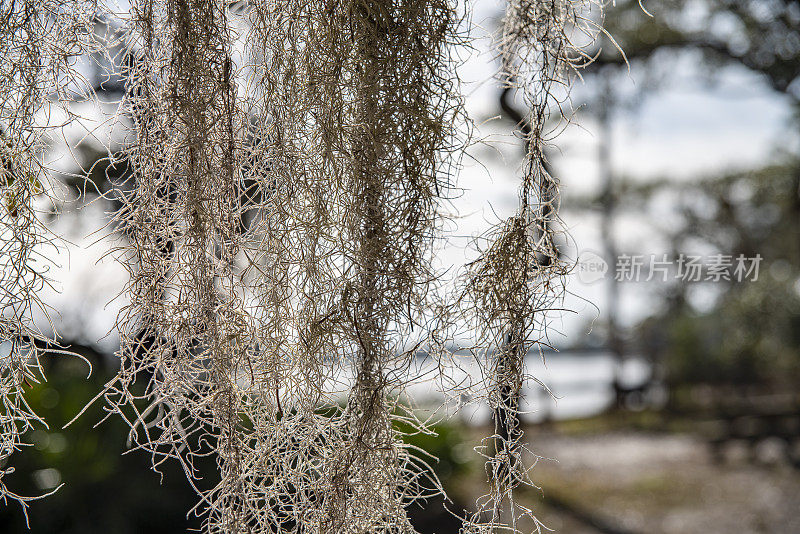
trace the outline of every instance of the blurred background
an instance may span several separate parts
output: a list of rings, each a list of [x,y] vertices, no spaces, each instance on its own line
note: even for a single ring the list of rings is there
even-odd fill
[[[554,143],[548,158],[562,182],[563,256],[575,263],[563,307],[572,311],[554,316],[551,329],[554,352],[528,355],[528,368],[550,388],[526,387],[524,421],[531,449],[539,455],[532,477],[542,490],[521,490],[520,497],[548,528],[567,533],[655,533],[800,532],[800,109],[800,4],[791,0],[658,0],[639,5],[637,0],[608,5],[605,26],[617,44],[605,37],[573,94],[573,121]],[[73,358],[47,358],[48,383],[32,386],[28,400],[51,427],[30,432],[28,449],[14,455],[16,470],[6,483],[23,495],[37,495],[64,484],[55,495],[29,504],[30,532],[181,532],[201,524],[185,514],[197,501],[178,466],[166,465],[161,475],[150,471],[150,457],[140,452],[126,453],[126,427],[113,417],[93,429],[105,413],[96,405],[67,429],[62,429],[115,373],[113,325],[126,272],[107,255],[114,241],[96,242],[116,204],[100,195],[126,179],[128,168],[104,164],[104,144],[120,151],[123,138],[111,117],[125,86],[86,61],[100,99],[108,103],[95,120],[74,126],[50,152],[70,199],[85,193],[83,200],[65,203],[49,223],[72,241],[53,273],[60,290],[47,296],[64,342],[95,364],[89,380],[85,363]],[[440,259],[443,266],[461,265],[475,255],[468,242],[514,210],[523,146],[513,127],[526,112],[521,97],[502,90],[492,75],[499,68],[488,37],[497,27],[503,3],[481,0],[473,5],[478,38],[462,69],[469,111],[476,122],[476,139],[462,174],[463,193],[452,203],[461,216],[451,230]],[[469,508],[485,487],[484,468],[473,450],[490,425],[489,409],[477,405],[416,443],[440,458],[436,470],[453,500],[446,507],[456,512]],[[459,523],[438,501],[411,511],[420,532],[458,533]],[[0,509],[0,532],[25,532],[25,516],[14,502]],[[88,174],[98,190],[85,185]]]

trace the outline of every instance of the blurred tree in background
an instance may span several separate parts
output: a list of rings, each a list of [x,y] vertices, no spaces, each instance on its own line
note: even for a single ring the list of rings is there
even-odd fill
[[[660,313],[644,322],[638,329],[637,336],[656,357],[667,364],[669,385],[673,391],[682,386],[700,383],[742,386],[761,386],[759,390],[771,389],[794,390],[800,379],[800,299],[798,295],[800,230],[797,225],[800,208],[797,163],[793,161],[748,172],[742,172],[682,185],[677,208],[680,214],[680,223],[673,226],[667,236],[676,255],[701,243],[723,254],[751,258],[759,254],[764,258],[757,281],[722,280],[705,289],[714,293],[715,298],[710,309],[699,309],[686,293],[699,290],[694,282],[676,282],[664,291],[666,305]],[[650,197],[663,188],[674,189],[674,185],[662,182],[643,188],[629,188],[624,195]],[[647,206],[646,198],[641,198],[642,205]]]
[[[608,14],[606,26],[609,32],[621,46],[630,61],[652,61],[661,64],[680,51],[697,51],[703,54],[703,60],[711,68],[733,64],[740,65],[762,76],[772,89],[790,97],[796,105],[800,100],[800,6],[795,0],[668,0],[646,3],[645,7],[653,16],[649,18],[643,15],[636,0],[627,0],[616,5]],[[611,47],[607,47],[600,65],[612,62],[619,64],[621,60]]]
[[[701,250],[733,256],[763,257],[757,282],[722,281],[715,284],[673,281],[661,291],[662,305],[652,307],[659,311],[628,333],[628,342],[665,366],[667,387],[673,392],[699,384],[744,387],[753,392],[796,391],[800,380],[800,197],[800,155],[792,144],[800,127],[800,3],[789,0],[669,0],[644,4],[653,17],[642,15],[637,0],[619,2],[609,13],[606,25],[637,72],[646,72],[645,91],[658,87],[680,58],[690,54],[702,65],[706,83],[715,84],[719,72],[728,67],[744,68],[758,76],[794,109],[794,118],[785,145],[775,147],[773,161],[765,161],[763,168],[700,176],[692,180],[677,180],[669,175],[655,181],[619,177],[594,200],[594,206],[609,212],[616,206],[644,214],[657,200],[671,202],[676,218],[657,228],[669,245],[672,258]],[[624,76],[624,61],[608,43],[594,67],[595,75]],[[706,299],[691,298],[703,293]]]

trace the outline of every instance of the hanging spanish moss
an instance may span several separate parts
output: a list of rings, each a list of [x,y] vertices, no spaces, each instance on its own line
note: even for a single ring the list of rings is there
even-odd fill
[[[431,260],[465,143],[458,130],[465,122],[457,72],[457,48],[464,45],[462,9],[449,0],[253,0],[133,0],[125,14],[104,13],[93,3],[51,1],[2,4],[2,88],[3,286],[2,341],[13,348],[2,360],[2,464],[18,448],[22,434],[39,419],[24,402],[25,383],[43,378],[38,360],[42,346],[58,346],[32,322],[37,310],[47,311],[37,296],[47,282],[40,249],[51,240],[39,218],[44,200],[54,193],[42,160],[44,130],[35,120],[44,104],[75,101],[64,85],[80,76],[69,59],[101,50],[88,28],[99,18],[115,19],[125,92],[117,115],[128,131],[123,151],[108,157],[132,170],[110,193],[121,206],[111,224],[117,257],[128,270],[127,304],[118,317],[120,372],[95,399],[129,425],[128,446],[148,453],[157,472],[165,462],[179,462],[199,499],[192,512],[203,518],[205,532],[413,533],[406,507],[443,492],[425,453],[407,445],[402,432],[432,433],[410,402],[407,386],[418,380],[414,356],[423,348],[442,358],[438,373],[448,373],[445,332],[465,318],[475,327],[477,361],[491,361],[483,386],[495,415],[495,431],[485,449],[490,490],[475,515],[465,520],[465,532],[519,530],[518,520],[533,513],[514,504],[513,490],[529,483],[518,419],[520,389],[526,379],[523,357],[532,347],[544,345],[547,312],[558,298],[566,268],[556,249],[558,182],[547,169],[548,118],[561,115],[572,73],[588,59],[570,39],[577,31],[592,36],[587,0],[511,0],[500,45],[505,82],[523,90],[530,111],[519,211],[493,231],[490,247],[468,270],[466,294],[454,304],[435,299],[441,278]],[[216,478],[202,478],[196,462],[211,455],[217,462]],[[0,496],[22,499],[4,486],[0,470]]]
[[[425,308],[428,287],[435,277],[429,266],[429,251],[437,224],[437,198],[449,187],[446,169],[439,169],[446,154],[454,112],[453,80],[448,48],[454,44],[456,18],[453,8],[446,1],[379,1],[329,3],[322,49],[330,50],[334,77],[320,85],[341,84],[335,94],[348,95],[338,113],[344,113],[344,120],[326,130],[325,146],[342,152],[345,196],[343,229],[344,284],[340,301],[344,342],[353,348],[354,383],[342,416],[347,440],[334,467],[331,491],[326,504],[326,532],[412,532],[403,508],[425,493],[424,479],[433,476],[410,455],[392,426],[392,418],[401,417],[414,428],[422,430],[413,418],[405,417],[393,398],[403,393],[402,371],[410,367],[414,351],[402,345]]]
[[[483,448],[490,491],[478,501],[479,509],[465,525],[468,532],[518,531],[523,528],[540,531],[542,525],[531,510],[516,502],[513,491],[521,485],[535,486],[529,475],[530,465],[525,459],[538,457],[524,445],[519,418],[521,392],[526,381],[536,379],[525,374],[524,358],[529,353],[549,346],[547,323],[564,290],[564,278],[570,267],[558,254],[558,180],[551,174],[545,153],[546,146],[569,118],[569,87],[577,71],[592,60],[583,49],[593,44],[599,27],[590,17],[592,7],[599,8],[592,0],[509,0],[498,45],[502,66],[501,78],[510,89],[521,89],[529,112],[521,127],[527,151],[522,171],[517,213],[489,232],[489,244],[476,261],[469,265],[464,295],[477,337],[475,349],[478,358],[487,362],[485,372],[488,400],[493,412],[494,435],[487,439]]]
[[[0,364],[0,500],[17,500],[26,511],[27,502],[41,496],[20,496],[7,486],[4,477],[14,471],[10,456],[22,447],[22,435],[36,425],[48,426],[31,408],[25,398],[25,390],[45,379],[40,360],[44,354],[67,353],[56,344],[55,332],[41,327],[50,322],[50,311],[40,294],[52,284],[47,272],[53,267],[50,260],[60,247],[58,237],[50,233],[44,222],[60,202],[60,192],[47,171],[45,152],[50,133],[68,125],[75,118],[67,114],[62,104],[90,90],[75,67],[75,58],[93,51],[90,20],[91,10],[87,2],[75,2],[65,5],[57,0],[33,1],[25,0],[0,3],[0,113],[0,254],[0,342],[3,347]]]
[[[177,458],[202,498],[196,511],[204,515],[208,532],[297,529],[312,532],[411,531],[404,508],[416,499],[441,491],[423,458],[409,452],[391,422],[396,418],[426,432],[401,402],[414,347],[404,347],[406,336],[427,309],[428,286],[434,281],[429,251],[438,226],[439,197],[447,190],[454,122],[461,109],[450,55],[458,38],[456,12],[449,3],[413,0],[404,2],[252,3],[237,14],[214,2],[134,3],[125,108],[135,127],[136,138],[127,155],[134,171],[118,219],[130,244],[125,246],[131,279],[128,291],[131,303],[120,320],[122,370],[103,396],[131,424],[130,444],[151,452],[156,469],[167,458]],[[212,487],[194,471],[194,460],[213,451],[219,464],[219,481]],[[235,49],[236,32],[247,33],[245,49]]]

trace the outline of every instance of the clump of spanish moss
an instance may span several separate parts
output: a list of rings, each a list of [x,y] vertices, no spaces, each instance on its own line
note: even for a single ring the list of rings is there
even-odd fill
[[[2,290],[0,301],[0,403],[0,500],[17,500],[26,511],[28,501],[40,497],[19,495],[6,485],[5,476],[15,471],[9,457],[23,445],[23,434],[36,425],[46,426],[46,422],[35,413],[25,399],[25,390],[45,379],[39,359],[45,354],[67,353],[58,346],[47,304],[42,301],[41,293],[53,283],[47,274],[52,265],[49,259],[59,247],[58,237],[50,233],[43,220],[59,203],[59,192],[48,171],[45,154],[49,133],[68,125],[74,118],[68,113],[66,104],[74,95],[88,89],[75,65],[75,58],[93,51],[96,44],[91,35],[88,3],[81,1],[64,4],[56,0],[22,0],[0,4],[0,114],[0,286]],[[42,322],[50,324],[51,330],[42,327]],[[66,117],[59,122],[54,117]]]
[[[413,356],[403,339],[428,309],[428,287],[436,278],[430,266],[430,246],[440,223],[439,200],[447,190],[455,121],[461,113],[452,50],[458,40],[456,8],[445,0],[410,0],[402,2],[253,2],[235,13],[220,1],[134,3],[125,108],[136,130],[127,156],[134,173],[124,188],[118,221],[129,243],[122,245],[131,277],[127,292],[131,303],[120,318],[122,369],[103,395],[113,410],[130,422],[130,444],[152,453],[155,467],[170,457],[179,460],[201,497],[198,507],[210,532],[269,531],[297,528],[312,532],[412,531],[404,510],[412,501],[441,491],[428,465],[406,447],[391,421],[399,418],[419,431],[427,431],[398,401],[411,377],[406,371]],[[213,452],[218,459],[219,482],[211,487],[193,470],[194,459]]]
[[[569,269],[556,248],[558,228],[558,181],[549,170],[544,149],[560,126],[551,126],[550,120],[569,121],[569,89],[576,71],[592,60],[583,49],[593,43],[599,27],[591,18],[591,7],[601,7],[590,0],[509,0],[498,45],[503,67],[500,78],[512,89],[520,89],[529,112],[521,126],[527,150],[522,172],[517,213],[488,234],[489,247],[468,268],[464,296],[477,338],[474,350],[479,358],[486,360],[487,397],[494,414],[495,434],[489,438],[484,452],[490,492],[478,501],[479,509],[464,525],[468,532],[518,531],[527,527],[539,531],[542,526],[531,511],[514,501],[514,490],[520,485],[532,485],[523,456],[537,457],[524,446],[519,421],[520,392],[530,377],[525,373],[524,359],[528,352],[548,346],[547,327],[550,312],[563,294],[564,277]]]
[[[24,402],[24,383],[41,378],[40,347],[56,345],[32,323],[35,309],[47,310],[37,296],[47,282],[39,251],[50,239],[38,217],[40,200],[52,192],[42,160],[43,130],[35,119],[41,108],[75,101],[64,83],[82,84],[70,58],[99,51],[90,29],[97,20],[115,20],[114,41],[126,89],[117,115],[129,130],[123,152],[109,157],[111,165],[123,160],[131,171],[110,193],[120,205],[112,224],[116,255],[129,271],[125,306],[118,318],[120,371],[97,397],[129,424],[129,446],[148,452],[157,471],[165,461],[179,462],[199,498],[195,509],[207,532],[292,532],[341,533],[414,532],[405,512],[410,504],[443,492],[424,455],[405,444],[401,432],[430,433],[409,402],[407,386],[419,378],[414,355],[425,346],[432,356],[447,356],[445,331],[466,317],[477,333],[477,361],[491,361],[483,386],[495,414],[495,432],[485,453],[491,489],[475,515],[465,520],[465,531],[518,530],[519,517],[533,513],[514,504],[513,489],[530,481],[523,460],[518,415],[520,390],[527,379],[522,358],[535,345],[545,343],[546,312],[558,297],[565,268],[556,251],[558,184],[546,167],[547,118],[559,115],[572,74],[587,58],[571,39],[576,32],[592,33],[592,23],[584,19],[589,0],[511,0],[500,45],[505,82],[522,89],[530,109],[519,212],[494,231],[489,248],[469,269],[462,309],[434,299],[440,275],[432,266],[433,251],[464,144],[457,129],[465,121],[456,70],[462,14],[452,0],[256,0],[244,3],[215,0],[134,0],[126,13],[104,13],[95,3],[15,2],[2,15],[2,75],[3,299],[0,332],[12,351],[2,358],[2,463],[19,446],[21,434],[39,419]],[[201,478],[195,461],[211,454],[218,464],[215,479]],[[0,496],[21,499],[4,486],[0,470]],[[437,370],[441,379],[449,370],[442,359]]]

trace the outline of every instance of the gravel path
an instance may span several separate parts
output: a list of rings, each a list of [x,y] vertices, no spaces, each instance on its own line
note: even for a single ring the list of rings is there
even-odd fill
[[[558,460],[541,459],[533,471],[534,480],[543,488],[543,495],[532,492],[526,495],[543,522],[557,532],[573,534],[594,533],[599,531],[574,518],[582,513],[619,528],[619,532],[676,534],[753,533],[800,534],[800,472],[783,463],[767,444],[760,451],[758,464],[750,463],[744,451],[731,447],[728,460],[720,464],[714,463],[705,443],[689,435],[663,435],[627,432],[616,432],[591,435],[569,436],[540,432],[531,436],[532,447],[541,456]]]

